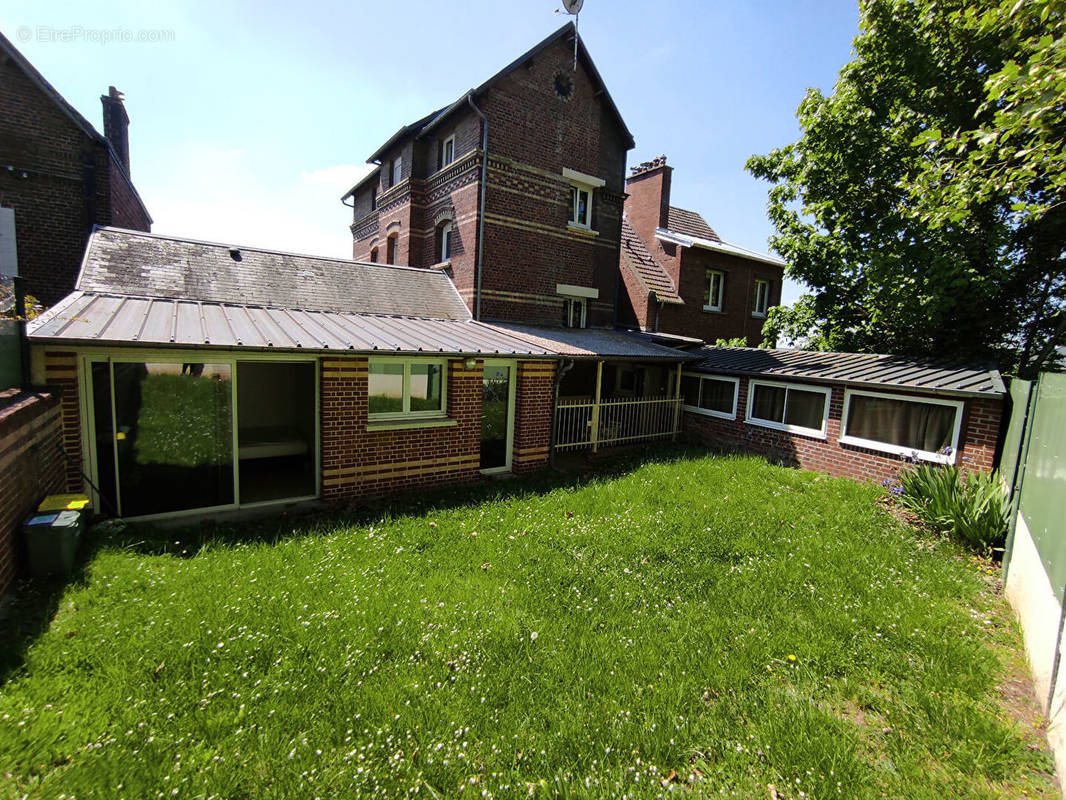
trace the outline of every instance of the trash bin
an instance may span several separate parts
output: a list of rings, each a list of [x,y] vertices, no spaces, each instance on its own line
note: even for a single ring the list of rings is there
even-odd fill
[[[29,571],[33,578],[68,577],[72,572],[83,525],[83,516],[81,510],[64,510],[56,512],[39,513],[31,515],[23,525]]]

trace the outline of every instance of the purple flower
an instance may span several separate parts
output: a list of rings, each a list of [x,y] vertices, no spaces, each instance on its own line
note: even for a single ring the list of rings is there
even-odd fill
[[[953,453],[953,448],[949,445],[942,448],[938,453],[945,456],[949,456]]]
[[[901,486],[895,486],[890,489],[891,494],[898,497],[902,496],[904,493],[904,488]]]

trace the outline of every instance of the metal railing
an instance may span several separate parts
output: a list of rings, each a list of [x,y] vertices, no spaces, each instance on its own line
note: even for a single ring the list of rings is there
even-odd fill
[[[556,405],[555,422],[555,446],[557,450],[574,450],[648,441],[673,437],[678,431],[680,412],[679,399],[670,397],[647,398],[600,401],[561,401]]]

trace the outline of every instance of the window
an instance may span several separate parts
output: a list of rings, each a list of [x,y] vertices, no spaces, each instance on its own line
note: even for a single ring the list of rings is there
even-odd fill
[[[763,279],[757,279],[755,283],[755,300],[752,315],[759,317],[766,317],[769,303],[770,285],[770,281]]]
[[[398,238],[397,234],[388,235],[386,242],[386,264],[396,264],[396,255]]]
[[[831,389],[805,385],[760,382],[752,380],[749,384],[747,423],[821,438],[825,438]]]
[[[373,247],[370,252],[370,256],[369,258],[372,263],[377,263],[378,259],[378,247]]]
[[[402,157],[398,157],[392,160],[390,170],[391,178],[390,187],[394,186],[401,182],[402,178]]]
[[[441,360],[426,361],[390,359],[390,360],[370,360],[368,380],[368,415],[370,419],[388,419],[404,417],[420,418],[444,416],[445,411],[445,362]]]
[[[707,287],[705,293],[704,310],[718,312],[722,311],[723,306],[724,284],[725,274],[717,270],[706,270]]]
[[[579,297],[566,297],[563,302],[563,326],[573,328],[583,328],[587,327],[587,299]]]
[[[739,386],[739,379],[720,376],[707,376],[688,373],[683,373],[681,382],[682,404],[686,410],[731,420],[736,418],[736,409]]]
[[[570,201],[569,224],[591,229],[591,204],[592,190],[587,187],[572,185],[570,189]]]
[[[439,169],[447,166],[455,160],[455,137],[453,134],[441,142],[439,153]]]
[[[451,254],[451,242],[453,223],[449,221],[443,223],[438,227],[439,237],[439,245],[438,250],[439,262],[444,262],[449,261]]]
[[[376,185],[371,188],[370,199],[370,205],[371,211],[377,210],[377,187]]]
[[[900,455],[916,455],[920,459],[952,464],[959,441],[963,402],[925,398],[915,399],[885,394],[849,390],[845,396],[840,442]]]

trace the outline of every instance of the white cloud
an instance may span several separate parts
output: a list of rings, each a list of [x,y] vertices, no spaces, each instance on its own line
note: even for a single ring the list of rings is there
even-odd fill
[[[341,164],[297,172],[278,172],[277,162],[251,155],[243,149],[227,149],[192,142],[181,146],[165,164],[154,164],[141,170],[137,183],[155,221],[154,232],[236,244],[265,247],[308,254],[351,257],[351,211],[340,203],[340,196],[373,168],[368,165]]]

